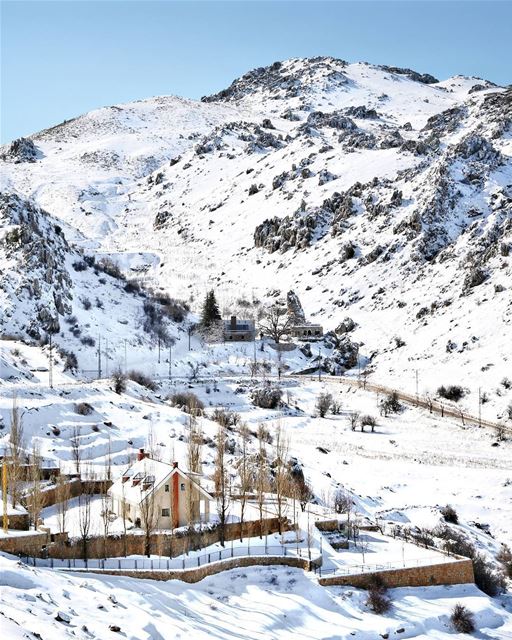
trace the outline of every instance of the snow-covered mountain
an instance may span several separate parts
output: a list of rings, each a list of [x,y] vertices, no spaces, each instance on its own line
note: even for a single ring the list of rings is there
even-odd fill
[[[241,297],[264,300],[294,289],[300,296],[308,316],[332,329],[348,314],[358,324],[354,334],[380,379],[400,380],[400,386],[414,390],[417,370],[421,392],[441,382],[461,382],[475,394],[479,386],[492,394],[509,369],[508,350],[511,315],[509,252],[512,246],[512,90],[476,78],[456,77],[442,81],[415,71],[323,58],[289,60],[251,71],[220,92],[198,102],[172,97],[161,97],[98,110],[3,147],[2,190],[30,200],[61,221],[68,239],[85,251],[112,257],[126,273],[138,276],[196,304],[207,286],[214,286],[226,311]],[[503,410],[503,400],[497,396],[491,404],[493,418]]]

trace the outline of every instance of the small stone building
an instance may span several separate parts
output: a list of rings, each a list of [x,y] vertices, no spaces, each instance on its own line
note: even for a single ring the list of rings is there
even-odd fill
[[[250,342],[255,340],[255,325],[253,320],[245,319],[241,320],[233,315],[230,319],[224,321],[223,337],[224,341],[241,341]]]
[[[141,449],[137,461],[124,472],[113,484],[108,491],[112,501],[112,511],[120,517],[124,516],[137,526],[144,525],[144,514],[151,514],[153,527],[163,529],[170,529],[209,520],[210,510],[210,502],[213,498],[199,483],[199,475],[187,473],[178,468],[178,463],[169,464],[149,458]]]
[[[323,335],[323,330],[322,326],[318,324],[313,324],[305,323],[303,324],[295,325],[290,327],[289,332],[290,337],[293,338],[304,340],[320,339]]]

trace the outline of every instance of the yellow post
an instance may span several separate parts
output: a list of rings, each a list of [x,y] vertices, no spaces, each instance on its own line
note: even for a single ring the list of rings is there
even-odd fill
[[[2,465],[2,485],[3,507],[3,529],[4,533],[8,533],[8,513],[7,490],[7,474],[8,476],[7,466],[5,458]]]

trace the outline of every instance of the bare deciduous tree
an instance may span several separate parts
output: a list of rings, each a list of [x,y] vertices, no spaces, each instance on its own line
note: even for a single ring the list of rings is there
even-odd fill
[[[225,546],[225,533],[227,518],[230,506],[231,498],[230,492],[228,471],[225,453],[226,453],[226,430],[224,426],[219,424],[216,439],[216,452],[214,477],[216,496],[217,511],[219,518],[220,542],[222,546]]]
[[[149,557],[151,553],[151,537],[155,530],[157,517],[155,503],[153,487],[151,487],[144,498],[141,496],[140,508],[141,514],[141,522],[144,533],[144,554]],[[141,495],[142,493],[142,485],[141,483]]]
[[[281,339],[290,330],[291,322],[286,307],[278,304],[274,304],[265,309],[265,310],[259,324],[260,331],[273,339],[276,344],[279,344]]]
[[[240,489],[239,501],[240,507],[240,540],[242,543],[243,535],[243,529],[245,517],[245,513],[248,497],[248,493],[251,489],[252,481],[251,473],[248,456],[248,447],[250,436],[250,432],[246,424],[242,423],[239,428],[240,444],[240,448],[241,456],[239,461],[238,470]]]
[[[67,480],[61,472],[60,472],[56,479],[56,507],[58,520],[59,532],[62,534],[66,532],[67,516],[69,507],[70,491],[70,486]]]
[[[107,542],[110,524],[111,506],[111,498],[108,493],[108,490],[110,486],[111,468],[111,449],[110,438],[109,436],[108,448],[108,452],[104,462],[104,476],[101,485],[101,517],[103,528],[103,534],[104,556],[106,559],[107,555]]]
[[[41,462],[42,462],[38,443],[34,440],[29,469],[30,491],[28,499],[28,503],[30,518],[34,529],[37,529],[39,522],[41,513],[43,506],[43,496],[41,488]]]
[[[70,440],[72,460],[74,461],[76,473],[80,476],[82,459],[81,430],[80,425],[74,425],[72,429],[72,435]]]
[[[261,540],[263,533],[263,512],[265,501],[265,496],[269,488],[269,479],[267,455],[266,448],[267,436],[267,432],[263,424],[260,424],[258,430],[258,449],[256,471],[255,476],[256,494],[259,517],[259,535]]]
[[[192,474],[191,479],[200,484],[201,462],[201,456],[203,440],[203,434],[195,416],[189,413],[189,434],[187,446],[187,455],[188,471]],[[190,529],[195,531],[193,526],[198,516],[200,517],[200,511],[198,511],[200,497],[197,491],[191,482],[187,495],[187,518]]]
[[[92,521],[91,506],[93,495],[93,489],[92,474],[88,473],[85,480],[81,482],[81,491],[78,497],[78,508],[79,514],[78,521],[82,550],[82,558],[85,562],[88,558],[88,544],[91,532]]]
[[[279,534],[282,534],[282,527],[287,506],[287,501],[286,497],[289,492],[290,480],[290,473],[288,465],[288,459],[289,445],[288,440],[283,431],[282,425],[278,423],[275,433],[274,445],[273,480],[276,504],[276,513],[278,520],[278,528]]]
[[[15,508],[20,500],[22,488],[23,470],[25,456],[24,447],[24,431],[21,417],[17,402],[17,398],[14,394],[11,412],[11,427],[9,441],[9,462],[8,469],[9,491],[11,498],[13,508]]]
[[[359,421],[359,412],[355,411],[351,411],[349,414],[349,420],[350,426],[352,431],[355,431]]]

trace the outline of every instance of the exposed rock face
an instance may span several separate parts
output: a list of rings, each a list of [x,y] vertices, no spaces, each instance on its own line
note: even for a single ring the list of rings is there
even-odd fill
[[[340,323],[339,323],[335,330],[335,335],[343,335],[352,332],[356,328],[356,324],[352,318],[347,317]]]
[[[266,67],[261,67],[250,71],[234,81],[229,87],[213,95],[200,98],[204,102],[222,101],[235,102],[242,99],[252,93],[259,92],[264,93],[275,99],[285,99],[299,96],[310,91],[315,80],[323,80],[328,79],[333,83],[340,85],[346,84],[347,80],[343,73],[346,62],[332,57],[319,57],[308,59],[307,64],[301,59],[290,60],[285,62],[276,62]]]
[[[300,325],[306,323],[306,318],[302,306],[298,297],[292,289],[287,294],[287,310],[290,321],[293,325]]]
[[[13,141],[3,152],[0,156],[2,160],[9,161],[16,163],[31,162],[35,162],[38,155],[38,150],[37,148],[31,139],[27,139],[22,137]]]
[[[263,247],[271,253],[279,250],[282,254],[292,248],[303,249],[310,245],[318,220],[315,214],[305,214],[302,212],[297,212],[292,216],[286,216],[282,218],[276,217],[266,220],[261,224],[256,227],[254,234],[254,243],[255,247]]]
[[[400,75],[404,75],[415,81],[426,84],[434,84],[440,81],[430,74],[421,74],[417,72],[407,68],[402,68],[383,65],[382,64],[381,68],[386,71],[396,74]]]

